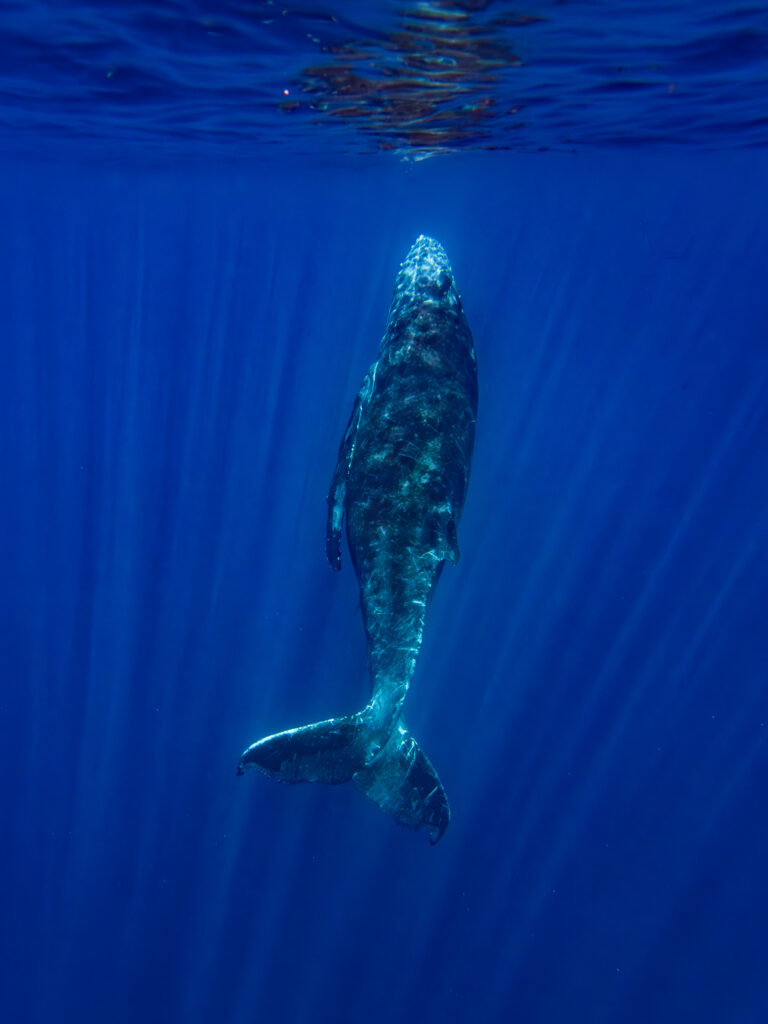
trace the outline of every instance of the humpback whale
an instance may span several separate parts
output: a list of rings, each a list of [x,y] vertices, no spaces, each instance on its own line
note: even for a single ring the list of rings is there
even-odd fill
[[[240,757],[238,775],[253,767],[280,781],[291,783],[311,781],[337,784],[351,780],[362,792],[403,825],[427,831],[433,845],[442,836],[450,820],[449,802],[437,773],[404,723],[402,708],[416,665],[429,601],[445,562],[458,562],[457,531],[469,479],[477,408],[477,370],[473,342],[447,256],[440,243],[422,234],[411,247],[397,275],[388,321],[377,359],[364,379],[342,441],[328,496],[326,551],[332,569],[341,568],[341,531],[345,516],[348,547],[357,577],[367,641],[372,696],[362,711],[270,735],[249,746]]]

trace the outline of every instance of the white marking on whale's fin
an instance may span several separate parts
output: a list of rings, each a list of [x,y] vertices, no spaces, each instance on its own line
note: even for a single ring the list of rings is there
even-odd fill
[[[448,502],[438,507],[432,513],[428,522],[434,552],[439,559],[455,565],[459,559],[459,553],[456,516]]]

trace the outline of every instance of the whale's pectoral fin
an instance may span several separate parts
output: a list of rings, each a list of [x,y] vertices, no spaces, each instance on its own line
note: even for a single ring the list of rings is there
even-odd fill
[[[287,783],[316,782],[335,784],[349,781],[364,762],[364,755],[361,751],[361,734],[359,714],[327,720],[268,736],[247,748],[240,759],[237,772],[243,775],[246,768],[257,768],[270,777]]]
[[[347,427],[339,449],[337,462],[327,498],[328,506],[326,533],[326,550],[328,561],[334,570],[341,569],[341,532],[344,514],[346,493],[346,485],[355,448],[358,428],[362,417],[373,390],[376,372],[376,363],[369,371],[355,400]]]
[[[328,513],[326,531],[326,553],[329,564],[337,572],[341,567],[341,531],[344,513],[344,504],[346,488],[346,477],[338,481],[335,475],[328,496]]]
[[[385,812],[391,815],[400,823],[414,829],[427,829],[432,846],[440,839],[449,824],[450,810],[446,795],[437,773],[414,739],[408,732],[403,722],[399,720],[381,752],[372,763],[354,774],[353,780],[358,788]]]

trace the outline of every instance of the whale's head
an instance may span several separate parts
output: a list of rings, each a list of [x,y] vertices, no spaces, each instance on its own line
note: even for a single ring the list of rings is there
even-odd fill
[[[394,364],[411,357],[414,352],[421,353],[425,362],[441,363],[447,360],[452,364],[467,362],[473,367],[475,361],[472,338],[464,314],[460,297],[455,284],[452,268],[444,248],[433,238],[421,234],[411,247],[398,272],[386,332],[382,341],[381,351]]]
[[[417,304],[430,301],[441,304],[446,303],[451,306],[460,305],[460,300],[455,287],[452,269],[446,253],[441,244],[431,237],[420,235],[410,249],[400,268],[395,285],[395,297],[405,303],[411,302]]]

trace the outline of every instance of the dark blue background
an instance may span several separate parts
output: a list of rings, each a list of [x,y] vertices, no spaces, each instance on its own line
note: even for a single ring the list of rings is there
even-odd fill
[[[2,810],[0,984],[4,1022],[207,1022],[295,1021],[760,1022],[768,1014],[766,852],[768,605],[768,327],[765,153],[669,155],[639,152],[375,163],[305,170],[277,161],[244,170],[182,167],[126,173],[94,165],[5,162],[0,200],[0,603]],[[264,733],[358,709],[368,696],[363,633],[349,558],[338,577],[324,563],[325,494],[354,395],[379,343],[399,262],[419,232],[434,234],[448,249],[476,343],[482,390],[473,476],[459,538],[463,557],[441,577],[407,711],[410,726],[439,772],[452,804],[453,822],[439,846],[397,827],[350,787],[285,787],[234,772],[241,749]]]

